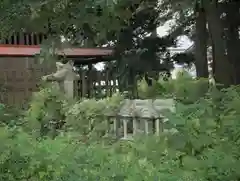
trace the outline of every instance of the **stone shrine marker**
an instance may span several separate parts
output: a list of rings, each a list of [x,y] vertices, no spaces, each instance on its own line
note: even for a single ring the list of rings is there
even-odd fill
[[[44,76],[41,78],[45,81],[54,81],[58,83],[59,87],[60,90],[64,92],[67,97],[72,98],[74,97],[74,81],[79,79],[80,78],[78,74],[75,73],[73,69],[73,65],[72,61],[70,61],[65,64],[59,63],[61,62],[56,62],[57,71],[56,72],[49,75]]]
[[[114,131],[116,131],[116,135],[118,135],[119,125],[120,127],[122,122],[123,130],[123,138],[127,139],[129,123],[131,123],[133,130],[133,135],[135,135],[140,132],[145,132],[145,134],[147,134],[155,132],[156,135],[159,135],[161,129],[162,130],[163,129],[161,125],[162,122],[164,122],[164,117],[162,114],[164,110],[172,111],[172,113],[175,109],[175,104],[173,99],[158,99],[154,100],[150,99],[143,100],[137,99],[133,100],[125,99],[122,103],[122,105],[119,110],[116,114],[115,116],[120,118],[120,120],[115,119],[114,122]],[[155,128],[155,130],[152,129]]]

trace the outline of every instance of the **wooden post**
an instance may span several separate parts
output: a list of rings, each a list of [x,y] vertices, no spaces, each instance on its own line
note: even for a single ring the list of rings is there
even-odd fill
[[[29,34],[27,32],[25,35],[26,40],[25,44],[26,42],[26,45],[29,45]]]
[[[17,45],[17,38],[16,34],[13,34],[11,38],[12,40],[11,39],[12,44]]]
[[[24,45],[24,33],[22,32],[20,33],[18,33],[19,39],[19,43],[20,45]]]
[[[39,39],[40,44],[42,44],[44,38],[42,33],[40,33],[38,37]]]
[[[81,89],[81,94],[82,92],[81,96],[84,97],[86,96],[87,89],[86,88],[86,74],[85,70],[82,70],[81,75],[82,82]]]
[[[31,41],[30,40],[31,45],[35,45],[34,38],[34,33],[31,33],[30,35],[30,39]]]
[[[92,98],[93,87],[93,83],[92,76],[93,75],[92,68],[93,67],[92,64],[89,64],[88,67],[89,71],[88,69],[88,97],[91,98]]]

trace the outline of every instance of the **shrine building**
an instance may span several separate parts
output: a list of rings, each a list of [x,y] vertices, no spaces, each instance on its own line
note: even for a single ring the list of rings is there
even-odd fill
[[[41,50],[40,44],[48,37],[43,34],[35,34],[19,33],[16,35],[12,36],[8,39],[5,39],[0,42],[0,103],[11,105],[23,104],[25,102],[31,97],[32,93],[38,90],[38,85],[42,76],[53,72],[55,68],[55,64],[49,63],[41,63],[38,56]],[[112,87],[117,86],[114,78],[109,78],[108,72],[92,72],[93,64],[100,62],[112,61],[113,49],[97,48],[64,48],[66,49],[57,50],[56,53],[59,58],[64,58],[73,60],[75,64],[79,67],[88,65],[88,68],[79,72],[80,79],[77,83],[76,95],[82,97],[91,97],[95,96],[96,92],[102,90],[101,82],[104,78],[107,94],[111,94],[115,91],[112,88],[108,89],[110,80],[114,82]],[[92,76],[93,73],[96,76]]]

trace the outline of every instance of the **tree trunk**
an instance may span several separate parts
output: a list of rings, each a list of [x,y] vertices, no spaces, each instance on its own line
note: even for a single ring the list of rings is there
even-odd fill
[[[196,28],[195,47],[195,62],[197,77],[199,77],[208,78],[209,76],[208,68],[207,51],[207,38],[208,34],[207,33],[206,20],[206,16],[205,12],[203,8],[199,7],[199,4],[197,4],[195,9],[196,17]]]
[[[225,23],[226,27],[226,35],[227,51],[227,55],[228,59],[232,66],[232,70],[233,84],[235,85],[240,84],[240,53],[239,49],[240,45],[239,34],[239,25],[238,21],[239,17],[239,3],[235,2],[229,2],[225,9],[226,15]]]
[[[219,14],[218,4],[217,0],[211,0],[213,1],[205,0],[204,1],[204,3],[203,3],[206,14],[208,24],[210,33],[211,33],[212,41],[214,45],[213,48],[214,48],[213,52],[214,52],[213,58],[214,56],[214,70],[213,75],[215,80],[217,84],[221,84],[226,87],[231,85],[233,82],[231,74],[232,69],[230,63],[227,58],[226,53],[226,48],[224,38],[223,36],[224,32],[222,22],[220,18],[220,12]]]

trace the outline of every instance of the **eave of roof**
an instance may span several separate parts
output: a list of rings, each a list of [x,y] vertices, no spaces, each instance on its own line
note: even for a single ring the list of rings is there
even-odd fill
[[[73,57],[79,57],[94,56],[108,56],[113,55],[113,51],[112,49],[98,48],[67,48],[60,50],[56,50],[56,54],[60,56]],[[1,45],[0,43],[0,56],[22,56],[20,57],[27,56],[34,56],[40,53],[41,48],[40,46],[32,45]]]

